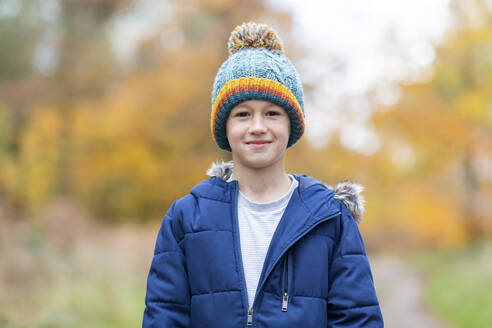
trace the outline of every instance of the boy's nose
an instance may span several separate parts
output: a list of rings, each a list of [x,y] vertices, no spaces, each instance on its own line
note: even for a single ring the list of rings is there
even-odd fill
[[[251,126],[250,124],[249,132],[254,134],[257,133],[262,133],[266,132],[266,127],[263,116],[261,115],[254,115],[251,121]]]

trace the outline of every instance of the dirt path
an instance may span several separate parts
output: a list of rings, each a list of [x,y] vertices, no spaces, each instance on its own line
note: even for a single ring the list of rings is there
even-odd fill
[[[424,301],[424,285],[423,278],[413,271],[406,267],[404,262],[395,256],[378,256],[370,259],[377,292],[386,327],[391,327],[408,328],[412,327],[427,328],[451,328],[429,312]]]

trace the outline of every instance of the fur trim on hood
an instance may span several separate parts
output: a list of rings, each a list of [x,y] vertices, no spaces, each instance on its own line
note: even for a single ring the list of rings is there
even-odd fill
[[[363,213],[365,212],[365,206],[364,208],[365,201],[361,193],[364,189],[363,186],[355,182],[345,180],[338,183],[334,188],[331,186],[327,186],[327,188],[334,190],[334,198],[342,201],[350,212],[357,223],[361,222]],[[232,176],[234,164],[232,160],[228,162],[214,162],[210,168],[206,172],[208,176],[214,176],[226,181]]]

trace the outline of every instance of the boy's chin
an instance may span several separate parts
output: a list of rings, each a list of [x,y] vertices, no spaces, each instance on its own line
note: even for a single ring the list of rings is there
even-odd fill
[[[280,162],[278,161],[282,161],[284,157],[282,155],[278,158],[272,158],[268,157],[264,158],[261,158],[261,156],[251,156],[253,157],[245,158],[238,158],[234,161],[236,165],[234,166],[239,165],[245,168],[257,170],[266,169],[270,167],[274,166]]]

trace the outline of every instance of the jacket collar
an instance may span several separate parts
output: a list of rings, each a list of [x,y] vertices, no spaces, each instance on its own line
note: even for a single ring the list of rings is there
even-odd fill
[[[299,182],[299,193],[301,198],[310,209],[313,215],[317,214],[320,210],[318,205],[310,203],[309,199],[317,199],[307,197],[306,190],[310,186],[318,184],[327,188],[327,192],[324,194],[328,205],[335,206],[333,199],[342,201],[350,212],[357,223],[361,222],[363,213],[365,212],[365,201],[361,193],[364,188],[358,183],[346,180],[340,182],[334,187],[325,185],[321,182],[311,177],[304,175],[298,175],[294,174],[294,176]],[[192,189],[192,193],[204,197],[228,202],[232,201],[233,194],[226,191],[232,191],[235,180],[228,182],[226,181],[232,176],[234,165],[232,160],[228,162],[218,162],[212,163],[211,167],[207,170],[207,175],[212,177]]]

